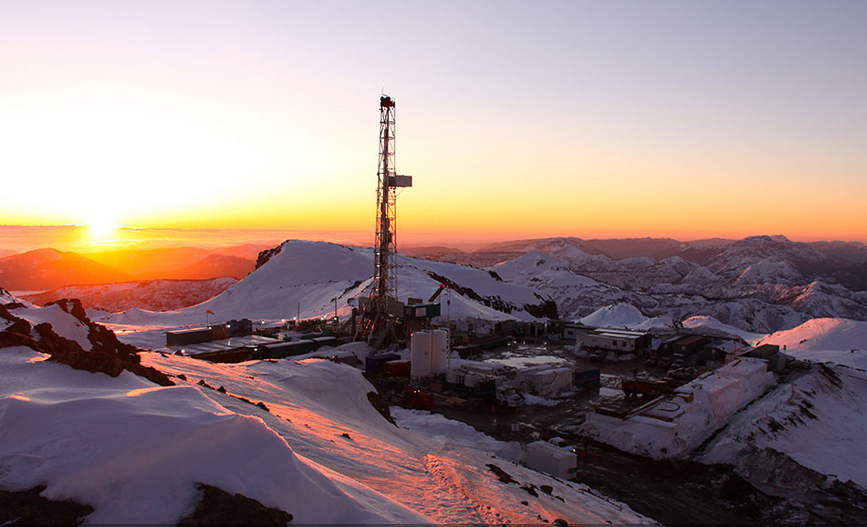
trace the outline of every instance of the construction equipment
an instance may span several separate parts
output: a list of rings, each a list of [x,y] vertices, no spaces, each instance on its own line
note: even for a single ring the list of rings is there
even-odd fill
[[[439,287],[435,293],[429,298],[428,303],[430,303],[434,302],[443,291],[449,287],[444,284],[440,284]]]

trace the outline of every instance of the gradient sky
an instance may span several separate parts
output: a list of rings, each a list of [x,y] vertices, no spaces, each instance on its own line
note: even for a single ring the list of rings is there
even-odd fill
[[[782,233],[794,239],[867,240],[867,10],[866,1],[494,2],[109,1],[0,1],[0,224],[116,223],[139,227],[289,229],[313,231],[370,231],[374,228],[379,96],[383,89],[397,101],[397,169],[415,180],[399,197],[399,229],[402,239],[461,243],[542,236],[614,237],[669,236],[684,239]]]

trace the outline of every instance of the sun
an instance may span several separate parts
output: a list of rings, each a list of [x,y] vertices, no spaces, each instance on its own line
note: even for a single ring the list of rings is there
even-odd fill
[[[103,241],[108,237],[115,233],[119,226],[118,222],[116,217],[103,211],[92,211],[86,223],[89,229],[92,241]]]

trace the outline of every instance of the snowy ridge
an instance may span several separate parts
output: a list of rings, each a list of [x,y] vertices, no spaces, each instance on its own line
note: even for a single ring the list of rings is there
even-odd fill
[[[527,243],[522,255],[492,267],[501,277],[515,283],[534,287],[550,295],[557,303],[562,318],[577,319],[588,316],[601,306],[623,303],[633,305],[646,317],[668,317],[681,321],[694,316],[710,316],[727,325],[752,333],[766,333],[794,327],[812,318],[827,317],[867,320],[867,295],[858,271],[865,257],[862,246],[813,245],[793,242],[780,237],[757,236],[708,248],[682,243],[680,253],[672,254],[673,239],[665,257],[636,256],[614,259],[591,247],[583,240],[558,238]]]
[[[789,350],[867,350],[867,322],[832,318],[820,318],[810,320],[792,329],[776,332],[761,339],[762,343],[776,344]]]
[[[633,327],[641,324],[648,320],[640,311],[633,306],[621,303],[603,307],[589,315],[578,320],[584,325],[602,327]]]
[[[31,307],[19,307],[9,310],[11,314],[27,321],[33,326],[44,323],[50,324],[56,333],[76,342],[86,351],[92,349],[92,344],[89,339],[90,329],[81,321],[62,309],[60,305],[54,304],[43,308]],[[36,337],[35,333],[31,334]]]
[[[728,428],[709,445],[701,460],[708,463],[748,464],[758,449],[768,448],[784,453],[801,465],[843,481],[851,480],[867,489],[867,465],[852,456],[867,435],[867,420],[862,412],[867,398],[867,372],[839,366],[834,368],[820,367],[790,383],[781,385],[770,394],[734,418]],[[804,483],[792,481],[796,488]]]
[[[286,241],[265,264],[216,297],[192,307],[161,313],[154,313],[135,308],[119,314],[92,314],[101,321],[115,325],[140,325],[167,327],[204,324],[206,310],[213,312],[212,322],[237,318],[272,319],[310,318],[333,315],[337,298],[337,314],[344,319],[349,316],[357,298],[366,294],[370,285],[373,266],[372,251],[322,242]],[[464,293],[454,289],[440,297],[443,316],[448,312],[453,320],[480,317],[488,320],[521,319],[534,319],[527,306],[539,315],[549,297],[532,288],[500,281],[487,271],[460,265],[399,256],[398,290],[402,300],[411,297],[427,299],[439,288],[442,279],[460,288]],[[447,311],[444,303],[447,298],[452,301]]]

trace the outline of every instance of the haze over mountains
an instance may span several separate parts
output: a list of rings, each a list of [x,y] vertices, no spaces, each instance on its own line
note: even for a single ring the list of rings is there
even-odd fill
[[[39,249],[0,258],[0,283],[8,290],[17,292],[24,299],[40,305],[64,298],[79,298],[86,307],[120,311],[136,307],[157,311],[177,309],[202,302],[218,294],[254,269],[257,253],[267,247],[250,244],[215,249],[195,247],[162,248],[145,250],[135,249],[115,249],[108,251],[82,254],[52,249]]]
[[[825,317],[867,320],[867,246],[858,242],[794,242],[781,236],[759,236],[738,240],[715,239],[687,242],[668,239],[584,240],[576,238],[551,238],[500,243],[472,253],[441,246],[408,249],[402,252],[423,258],[456,263],[493,271],[498,280],[535,291],[537,301],[516,304],[499,292],[481,300],[472,296],[476,284],[450,283],[467,300],[508,317],[515,306],[553,301],[561,318],[577,320],[607,305],[631,304],[645,317],[660,317],[659,325],[696,316],[709,316],[744,331],[764,333],[790,329],[810,319]],[[120,311],[134,307],[155,311],[178,309],[207,300],[206,295],[218,295],[235,281],[212,279],[226,277],[241,279],[253,269],[262,245],[243,245],[214,250],[187,247],[146,250],[119,250],[83,255],[46,249],[0,258],[0,286],[13,291],[51,289],[72,284],[89,285],[26,298],[37,303],[68,297],[84,298],[85,306]],[[348,280],[348,284],[368,278],[373,273],[367,258],[350,257],[343,275],[328,278],[334,281]],[[153,282],[138,287],[116,286],[97,287],[92,284],[139,281],[143,279],[210,280],[209,284]],[[299,256],[285,273],[296,274],[318,264]],[[404,288],[401,295],[429,297],[436,281],[433,286],[415,291]],[[333,295],[312,311],[333,312]],[[422,266],[428,275],[433,272],[424,261],[403,260],[404,265]],[[338,260],[349,253],[337,251],[325,258]]]
[[[254,269],[256,255],[267,246],[245,245],[215,249],[184,247],[152,249],[148,250],[124,249],[82,254],[54,249],[39,249],[0,258],[0,281],[6,289],[18,291],[43,291],[66,286],[107,284],[143,280],[198,280],[225,277],[241,278]]]

